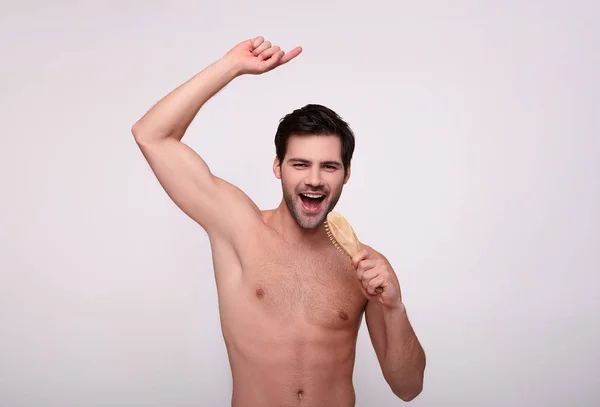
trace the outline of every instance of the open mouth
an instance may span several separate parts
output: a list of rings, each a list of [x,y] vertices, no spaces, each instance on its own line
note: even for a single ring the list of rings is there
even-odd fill
[[[315,213],[320,211],[323,202],[325,198],[325,195],[317,193],[313,194],[309,193],[300,193],[300,197],[302,204],[304,210],[309,213]]]

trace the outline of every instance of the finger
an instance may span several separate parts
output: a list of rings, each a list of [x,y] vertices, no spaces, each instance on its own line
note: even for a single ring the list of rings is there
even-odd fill
[[[284,54],[284,51],[280,50],[274,54],[269,58],[263,61],[262,62],[263,66],[266,71],[273,69],[276,65],[277,66],[280,60]]]
[[[257,47],[263,43],[264,39],[262,36],[258,36],[252,40],[252,48],[253,50]]]
[[[257,56],[261,54],[262,52],[271,47],[271,43],[268,41],[264,41],[259,45],[252,51],[253,55]]]
[[[258,55],[259,58],[263,60],[267,60],[268,59],[280,51],[280,47],[278,46],[272,46],[264,51]]]
[[[365,288],[361,285],[359,285],[361,291],[364,296],[368,298],[371,297]]]
[[[302,47],[297,47],[285,54],[281,59],[279,63],[279,65],[281,65],[285,64],[299,55],[302,51]]]
[[[359,262],[357,268],[357,276],[359,280],[362,280],[368,277],[366,274],[371,272],[374,267],[375,267],[376,263],[376,261],[368,259],[366,259]],[[370,278],[374,277],[377,274],[373,274]]]
[[[359,263],[368,257],[368,251],[363,248],[357,252],[352,258],[352,263],[353,267],[357,268]]]
[[[362,282],[364,278],[364,274],[366,270],[357,268],[356,274],[357,278],[360,282]]]
[[[376,268],[371,267],[362,274],[362,280],[366,280],[367,282],[381,274],[380,270],[379,270]],[[366,262],[367,260],[363,261]]]
[[[383,276],[379,276],[370,280],[366,288],[367,292],[371,295],[375,295],[380,293],[382,292],[384,287],[385,287],[385,277]]]
[[[363,273],[361,280],[360,279],[361,284],[364,288],[364,289],[368,291],[368,288],[372,280],[379,277],[380,273],[375,269],[371,269]]]

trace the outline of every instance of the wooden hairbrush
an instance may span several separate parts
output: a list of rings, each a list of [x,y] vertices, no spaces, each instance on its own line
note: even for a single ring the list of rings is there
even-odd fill
[[[357,235],[349,223],[341,214],[331,211],[327,216],[324,225],[327,234],[334,245],[341,251],[352,258],[356,255],[361,248]],[[379,294],[383,291],[383,287],[378,287],[374,290]]]

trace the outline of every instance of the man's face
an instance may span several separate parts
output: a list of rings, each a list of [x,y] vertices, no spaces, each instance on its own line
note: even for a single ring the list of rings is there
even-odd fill
[[[325,136],[303,135],[301,136],[292,136],[288,141],[287,151],[283,162],[280,167],[275,159],[274,171],[277,177],[281,179],[284,199],[290,212],[300,227],[307,229],[315,229],[323,223],[327,215],[336,205],[340,197],[343,187],[350,175],[350,167],[345,178],[341,155],[341,142],[338,136]]]

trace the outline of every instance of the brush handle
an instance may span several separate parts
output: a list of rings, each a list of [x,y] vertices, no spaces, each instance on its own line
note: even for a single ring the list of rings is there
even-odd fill
[[[361,245],[356,234],[350,225],[345,219],[344,217],[337,213],[331,212],[328,216],[324,224],[326,232],[333,244],[341,251],[352,259],[361,249]],[[334,216],[338,223],[337,227],[332,228],[330,224],[330,216]],[[375,289],[376,294],[381,294],[384,288],[380,286]],[[340,236],[345,237],[340,245]],[[343,234],[341,230],[345,232]],[[339,233],[339,236],[335,236]]]

